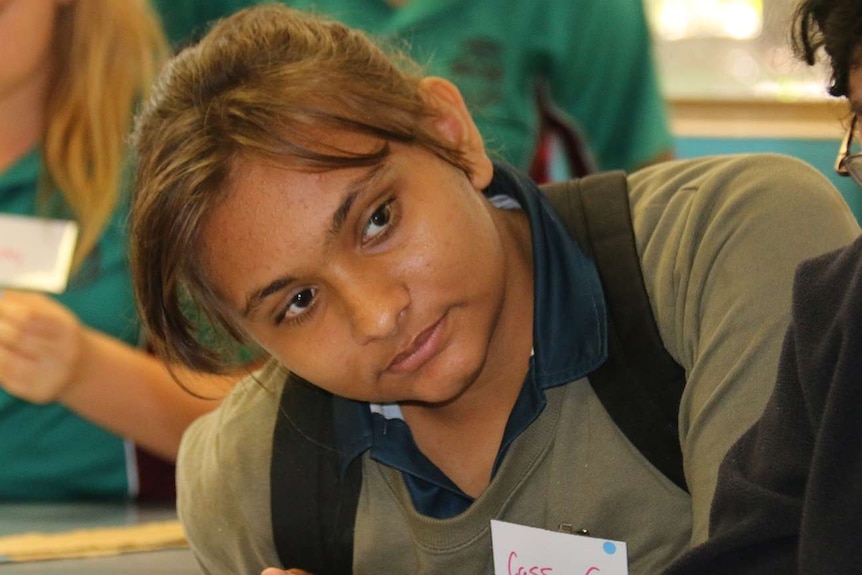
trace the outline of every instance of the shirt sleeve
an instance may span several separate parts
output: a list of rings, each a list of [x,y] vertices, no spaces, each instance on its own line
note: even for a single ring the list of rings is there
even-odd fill
[[[800,261],[851,243],[859,232],[858,224],[837,190],[818,171],[791,157],[764,154],[715,157],[670,162],[640,171],[630,177],[634,226],[647,289],[665,347],[686,370],[687,383],[680,406],[679,431],[686,477],[692,498],[692,544],[707,538],[709,513],[719,465],[730,447],[759,417],[773,389],[783,336],[789,323],[793,273]]]
[[[280,565],[273,541],[269,475],[272,446],[272,435],[279,403],[280,387],[285,375],[281,369],[271,363],[238,383],[218,409],[196,420],[184,434],[177,463],[177,485],[178,513],[191,548],[202,573],[216,575],[230,573],[257,574],[267,567],[276,567]],[[247,480],[254,476],[253,485]]]
[[[858,545],[860,498],[858,456],[862,442],[857,407],[862,399],[862,390],[858,384],[862,368],[862,359],[859,355],[862,275],[862,241],[857,240],[849,247],[805,262],[798,270],[794,285],[793,318],[784,343],[775,389],[760,420],[733,446],[721,466],[711,515],[710,540],[685,555],[669,569],[668,575],[737,573],[742,574],[775,573],[852,572],[859,564],[862,553]]]

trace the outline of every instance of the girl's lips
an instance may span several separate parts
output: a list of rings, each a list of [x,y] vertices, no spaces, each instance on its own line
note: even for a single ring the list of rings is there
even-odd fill
[[[442,333],[446,315],[416,336],[408,348],[396,356],[387,367],[387,371],[396,372],[410,372],[417,371],[435,356],[442,348],[443,341]]]

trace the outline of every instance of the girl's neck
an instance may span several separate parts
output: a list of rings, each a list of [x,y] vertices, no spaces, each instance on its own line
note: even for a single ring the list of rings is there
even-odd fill
[[[45,101],[50,78],[48,73],[42,72],[6,94],[0,94],[0,172],[4,171],[30,150],[39,142],[43,135],[45,118]]]
[[[533,294],[533,263],[529,224],[526,214],[520,210],[496,210],[496,214],[507,257],[507,292],[499,322],[491,341],[486,366],[470,387],[457,399],[444,406],[402,405],[402,411],[420,450],[466,493],[475,497],[482,493],[489,483],[492,469],[508,419],[528,373],[532,344]]]

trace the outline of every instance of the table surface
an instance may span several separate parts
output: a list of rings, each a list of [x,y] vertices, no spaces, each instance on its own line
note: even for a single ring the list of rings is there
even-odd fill
[[[173,507],[143,505],[119,502],[115,503],[0,503],[0,537],[34,531],[47,533],[86,528],[95,528],[136,524],[151,521],[160,521],[177,518]],[[36,574],[113,575],[200,575],[191,553],[187,548],[166,550],[129,553],[106,557],[0,564],[0,575]]]

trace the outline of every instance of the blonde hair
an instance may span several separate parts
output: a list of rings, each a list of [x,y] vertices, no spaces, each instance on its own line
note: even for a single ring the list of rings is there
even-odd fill
[[[243,333],[232,323],[199,264],[200,233],[209,212],[225,194],[238,158],[271,161],[298,169],[325,170],[374,165],[388,156],[390,141],[424,147],[468,173],[469,169],[460,152],[441,139],[426,121],[434,112],[420,91],[421,70],[399,52],[385,52],[362,33],[339,23],[272,3],[245,9],[218,23],[198,44],[181,52],[165,68],[150,100],[137,120],[135,135],[137,169],[132,217],[131,263],[139,313],[158,354],[196,369],[218,371],[224,368],[222,353],[199,338],[201,319],[190,312],[189,297],[214,329],[225,331],[235,340],[244,341]],[[381,147],[367,154],[339,148],[328,135],[340,132],[363,134],[380,140]]]
[[[148,91],[167,53],[167,45],[159,21],[146,0],[73,0],[62,7],[58,13],[53,50],[53,74],[46,101],[43,149],[45,176],[41,191],[44,202],[58,192],[79,223],[80,231],[75,261],[78,265],[93,250],[118,203],[128,151],[127,139],[135,106]]]

